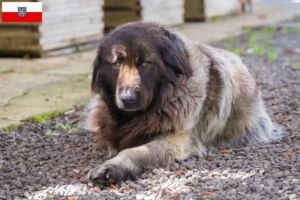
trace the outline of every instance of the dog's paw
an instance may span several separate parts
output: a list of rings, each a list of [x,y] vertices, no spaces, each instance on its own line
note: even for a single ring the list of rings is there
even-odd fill
[[[90,170],[87,176],[87,179],[94,184],[99,183],[104,184],[102,183],[107,183],[110,181],[116,181],[116,182],[120,181],[124,181],[129,179],[134,180],[135,178],[134,174],[128,169],[122,166],[114,164],[108,164],[104,163],[104,164]]]

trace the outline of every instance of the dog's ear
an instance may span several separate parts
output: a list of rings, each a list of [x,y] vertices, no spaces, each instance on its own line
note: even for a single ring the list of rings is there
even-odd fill
[[[98,80],[98,74],[99,68],[101,64],[101,47],[99,47],[97,53],[96,57],[93,63],[93,71],[92,75],[91,88],[92,93],[95,93],[96,92],[97,86],[96,87]]]
[[[163,37],[161,41],[160,47],[163,61],[168,71],[171,70],[177,75],[181,74],[187,76],[187,78],[191,77],[192,75],[192,69],[190,65],[187,52],[185,48],[184,44],[178,36],[173,33],[169,32],[168,30],[164,30]]]

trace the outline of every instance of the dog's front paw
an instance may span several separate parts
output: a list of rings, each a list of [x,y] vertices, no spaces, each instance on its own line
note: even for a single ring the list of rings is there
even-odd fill
[[[132,180],[136,179],[135,174],[125,167],[120,165],[104,163],[104,164],[90,170],[87,176],[88,180],[94,184],[99,183],[107,183],[111,180],[118,182],[119,181],[123,181],[131,179]]]

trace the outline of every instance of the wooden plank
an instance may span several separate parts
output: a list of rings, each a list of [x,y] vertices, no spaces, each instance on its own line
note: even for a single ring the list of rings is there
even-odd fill
[[[44,51],[42,54],[43,57],[47,57],[58,56],[66,54],[74,53],[79,51],[78,47],[79,45],[72,45],[72,46],[60,49],[56,49],[48,51]],[[99,42],[97,41],[91,41],[89,42],[84,44],[80,44],[80,50],[80,51],[84,51],[89,49],[98,47],[99,46]]]
[[[41,53],[40,51],[32,50],[4,50],[0,49],[0,57],[18,57],[18,58],[26,56],[27,57],[29,56],[31,58],[41,57]]]
[[[93,8],[97,9],[99,13],[101,10],[101,8],[102,4],[101,4],[97,1],[82,1],[79,3],[80,2],[76,3],[74,2],[70,3],[70,2],[65,4],[59,3],[52,3],[54,2],[44,3],[43,6],[43,14],[52,13],[56,13],[68,11],[74,12],[86,9]]]
[[[105,27],[115,27],[125,23],[133,21],[137,21],[141,20],[141,17],[134,11],[105,11],[104,14],[104,19]]]
[[[98,41],[101,39],[102,35],[103,34],[86,34],[83,36],[78,36],[71,38],[62,39],[51,42],[44,42],[42,43],[42,47],[44,51],[60,48],[65,47],[72,45],[75,45],[83,43],[87,43],[91,41]]]
[[[78,34],[83,35],[87,33],[97,33],[101,34],[101,30],[100,28],[96,26],[87,25],[85,26],[77,26],[69,27],[69,29],[63,29],[61,30],[57,29],[50,32],[42,32],[43,36],[42,35],[42,40],[46,39],[45,38],[49,39],[57,37],[63,37],[65,38],[77,36]]]
[[[140,10],[141,8],[138,0],[105,0],[104,2],[103,9],[106,10]]]
[[[22,30],[7,30],[3,29],[1,30],[1,34],[0,38],[32,38],[39,39],[40,37],[40,33],[36,32],[28,31],[20,29]]]
[[[23,46],[34,45],[38,45],[39,43],[39,41],[38,40],[26,39],[28,40],[24,39],[7,39],[1,38],[0,41],[0,47],[2,48],[6,47],[21,46],[19,45]]]
[[[77,15],[77,14],[60,17],[51,17],[46,19],[48,20],[44,20],[42,24],[41,23],[41,27],[46,27],[56,25],[62,25],[67,24],[74,23],[78,22],[79,23],[82,21],[88,21],[88,23],[93,23],[97,22],[98,23],[103,24],[102,18],[103,18],[104,13],[99,14],[101,15],[96,15],[92,12],[88,13],[85,13],[84,15],[84,19],[81,15]]]
[[[79,15],[83,17],[86,13],[94,13],[94,15],[100,15],[101,10],[100,10],[96,7],[90,7],[86,8],[79,8],[75,10],[68,10],[70,9],[65,10],[62,12],[49,12],[43,13],[43,19],[47,19],[51,17],[51,18],[54,17],[58,18],[66,16],[74,16]]]
[[[204,1],[202,0],[185,0],[185,13],[184,15],[185,21],[205,21],[204,5]]]
[[[22,45],[16,46],[17,45],[11,46],[9,45],[5,46],[0,45],[0,50],[3,51],[36,51],[36,52],[41,50],[39,46],[40,45],[32,45],[20,46]]]

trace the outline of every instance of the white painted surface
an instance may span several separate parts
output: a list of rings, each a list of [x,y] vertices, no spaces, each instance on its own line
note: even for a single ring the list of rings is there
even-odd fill
[[[205,0],[205,11],[206,17],[210,18],[211,17],[226,15],[238,10],[241,9],[241,6],[238,0]]]
[[[44,51],[56,49],[57,48],[66,47],[77,44],[91,41],[98,40],[103,36],[104,23],[103,22],[103,14],[102,7],[104,3],[104,0],[91,0],[87,1],[83,0],[72,0],[70,4],[70,0],[40,0],[43,4],[43,22],[39,27],[39,31],[42,36],[40,43]]]
[[[182,24],[184,21],[184,0],[163,0],[165,1],[157,0],[141,0],[140,2],[142,7],[142,11],[141,13],[143,22],[144,21],[156,22],[168,25],[175,25]]]

